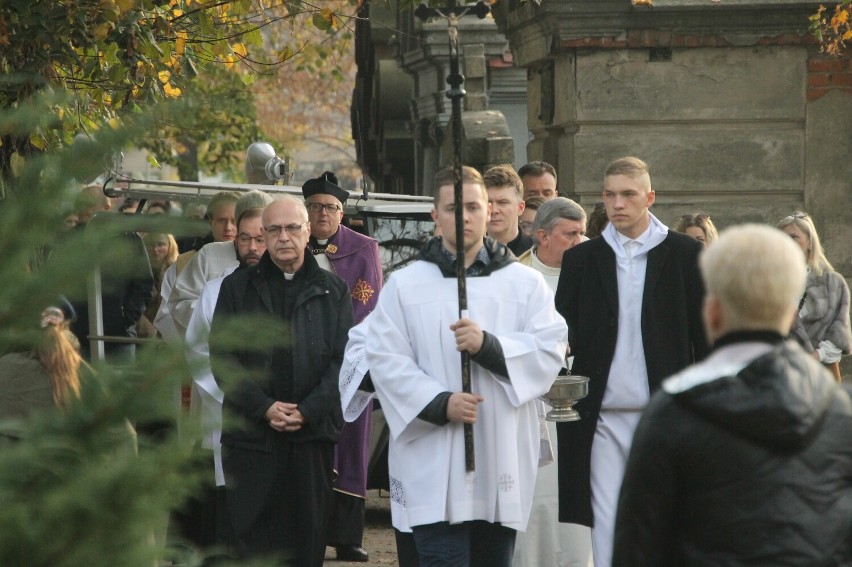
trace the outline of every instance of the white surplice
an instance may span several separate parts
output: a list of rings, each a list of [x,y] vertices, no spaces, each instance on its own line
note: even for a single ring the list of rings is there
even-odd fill
[[[193,380],[190,408],[191,414],[199,419],[202,433],[201,447],[214,451],[214,478],[217,486],[224,486],[225,482],[222,466],[221,452],[222,406],[224,394],[218,386],[211,370],[209,356],[209,332],[223,279],[237,268],[233,267],[226,270],[223,276],[207,282],[203,287],[186,329],[186,354]]]
[[[152,323],[165,341],[171,344],[177,343],[181,338],[180,334],[176,327],[168,308],[168,301],[177,278],[177,263],[172,263],[164,272],[160,290],[161,303]]]
[[[393,526],[407,532],[411,527],[445,521],[452,523],[477,520],[499,523],[522,532],[528,522],[539,457],[539,427],[535,400],[547,392],[562,365],[567,345],[567,326],[555,309],[552,294],[540,274],[514,262],[485,277],[467,278],[469,317],[500,342],[510,379],[491,373],[474,362],[471,366],[472,391],[483,397],[474,431],[476,471],[466,474],[463,426],[459,422],[438,426],[416,417],[439,393],[462,391],[460,358],[450,326],[458,319],[457,281],[443,276],[436,265],[420,260],[390,275],[371,319],[366,349],[369,368],[391,432],[389,459]]]
[[[590,527],[558,522],[558,455],[556,423],[541,419],[542,457],[535,484],[532,508],[526,532],[517,534],[513,559],[513,567],[593,567]],[[530,251],[529,266],[542,274],[551,290],[555,293],[561,269],[548,266],[539,260],[535,247]],[[543,416],[551,407],[539,399],[539,411]]]
[[[209,281],[223,276],[233,271],[239,264],[234,243],[231,241],[210,243],[201,248],[189,261],[183,271],[178,275],[168,300],[168,308],[178,332],[184,337],[191,316],[203,287]]]
[[[343,417],[346,422],[354,422],[363,412],[375,397],[375,393],[360,390],[361,383],[368,370],[366,355],[366,342],[368,334],[368,323],[371,318],[370,313],[361,322],[350,329],[349,336],[339,377],[339,387]]]

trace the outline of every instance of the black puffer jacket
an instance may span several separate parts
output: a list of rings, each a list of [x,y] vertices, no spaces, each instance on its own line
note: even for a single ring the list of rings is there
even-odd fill
[[[707,359],[665,382],[663,390],[653,397],[636,431],[619,500],[613,566],[650,566],[664,565],[715,566],[755,565],[770,566],[821,566],[852,565],[852,404],[849,393],[834,382],[824,369],[793,342],[755,342],[753,334],[728,340]]]

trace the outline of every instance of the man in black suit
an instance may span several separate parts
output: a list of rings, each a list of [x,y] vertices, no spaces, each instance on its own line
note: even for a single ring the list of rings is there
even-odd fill
[[[569,346],[574,357],[572,373],[590,377],[589,395],[577,405],[582,420],[558,425],[560,521],[591,526],[595,566],[610,567],[615,515],[621,481],[634,430],[646,404],[663,379],[705,356],[708,348],[701,317],[704,289],[698,267],[699,243],[670,230],[648,211],[655,198],[646,164],[636,157],[616,159],[605,171],[603,198],[610,223],[601,236],[566,251],[556,295],[556,306],[569,325]]]

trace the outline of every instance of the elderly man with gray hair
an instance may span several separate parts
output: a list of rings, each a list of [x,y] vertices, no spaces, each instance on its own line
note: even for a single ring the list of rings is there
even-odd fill
[[[544,421],[545,410],[543,402],[539,401],[541,444],[540,467],[535,485],[532,509],[527,531],[517,535],[513,563],[513,567],[533,567],[541,565],[551,565],[555,567],[582,566],[591,565],[591,539],[589,527],[558,522],[558,492],[557,449],[551,439],[556,439],[556,423]],[[555,292],[561,270],[562,257],[565,251],[586,240],[586,214],[583,208],[572,199],[557,197],[543,203],[538,210],[533,225],[533,235],[538,243],[519,257],[519,262],[541,272],[550,288]]]
[[[699,258],[707,293],[703,309],[704,326],[714,349],[706,359],[666,379],[647,405],[636,429],[619,497],[613,559],[613,566],[689,565],[848,565],[852,555],[852,400],[831,375],[799,346],[785,338],[798,309],[798,303],[805,286],[806,268],[802,252],[782,231],[761,225],[743,225],[726,230]]]
[[[533,226],[533,235],[537,244],[519,257],[519,262],[535,269],[542,273],[551,289],[555,292],[558,282],[563,255],[565,251],[586,240],[586,214],[583,208],[573,200],[562,197],[557,197],[544,203],[538,210]]]

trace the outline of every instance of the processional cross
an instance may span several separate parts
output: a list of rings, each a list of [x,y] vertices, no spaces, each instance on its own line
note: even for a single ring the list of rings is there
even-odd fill
[[[459,318],[467,316],[467,303],[463,217],[463,191],[462,168],[463,163],[461,133],[462,98],[466,95],[463,87],[464,79],[459,67],[458,21],[461,16],[468,14],[476,15],[480,19],[485,18],[490,11],[489,5],[483,0],[479,0],[473,5],[457,5],[456,0],[447,0],[447,6],[443,8],[430,8],[424,1],[413,13],[424,22],[433,17],[442,17],[448,21],[450,73],[446,80],[449,85],[446,95],[451,101],[451,113],[453,153],[455,219],[456,249],[456,272],[458,288]],[[466,471],[471,472],[475,470],[473,430],[472,424],[464,423],[465,459]],[[471,393],[471,366],[469,353],[465,351],[461,353],[462,388],[465,393]]]

